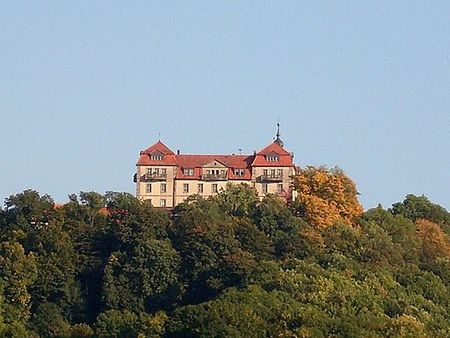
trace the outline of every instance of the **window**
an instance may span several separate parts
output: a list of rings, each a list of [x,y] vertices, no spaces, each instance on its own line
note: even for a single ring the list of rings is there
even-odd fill
[[[277,192],[278,194],[282,194],[283,192],[283,184],[278,184],[277,187]]]
[[[234,169],[234,172],[235,176],[244,176],[244,169]]]
[[[161,183],[160,190],[161,193],[166,193],[167,191],[167,187],[166,183]]]
[[[268,170],[267,169],[263,169],[263,175],[266,176],[268,175]]]
[[[282,169],[277,169],[277,176],[281,177],[282,175]]]
[[[156,160],[160,161],[163,160],[163,155],[160,153],[153,153],[155,154],[151,154],[151,158],[152,160]]]
[[[203,193],[203,184],[199,183],[201,184],[198,184],[198,193],[201,194]]]
[[[147,170],[147,174],[148,176],[159,177],[163,176],[162,177],[166,176],[166,169],[164,168],[148,168]]]
[[[272,155],[267,155],[266,158],[266,160],[270,162],[274,162],[279,161],[279,157],[277,155],[271,154]]]
[[[183,170],[183,174],[186,176],[193,176],[194,174],[194,169],[190,168],[184,168]]]
[[[166,207],[166,199],[161,199],[160,202],[160,207]]]
[[[216,184],[212,184],[212,190],[211,188],[212,192],[213,193],[217,193],[218,191],[218,185]]]
[[[275,169],[271,169],[270,171],[270,175],[271,177],[275,177],[275,173],[277,171]]]
[[[152,188],[151,184],[146,184],[146,193],[151,193],[152,192]]]
[[[268,184],[264,183],[262,185],[262,192],[266,194],[268,193]]]
[[[183,185],[183,192],[185,193],[189,193],[189,185],[190,184],[186,183],[184,184]]]

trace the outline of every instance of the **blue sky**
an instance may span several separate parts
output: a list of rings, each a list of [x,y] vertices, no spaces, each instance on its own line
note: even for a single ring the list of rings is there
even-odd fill
[[[47,2],[1,1],[0,11],[0,198],[32,188],[51,195],[59,202],[67,201],[67,194],[82,191],[134,191],[132,176],[139,151],[161,138],[170,148],[187,153],[234,153],[241,147],[245,154],[268,145],[275,133],[278,118],[286,148],[294,152],[297,165],[338,165],[356,182],[365,208],[382,204],[387,207],[409,193],[422,194],[450,209],[450,2],[446,1],[173,1],[97,1]]]

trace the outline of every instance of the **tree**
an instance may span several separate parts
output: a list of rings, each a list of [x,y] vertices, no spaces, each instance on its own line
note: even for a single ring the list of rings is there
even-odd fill
[[[22,193],[10,197],[5,201],[6,207],[4,218],[6,222],[2,234],[14,239],[20,243],[25,253],[33,253],[37,272],[35,280],[28,288],[31,296],[31,303],[34,311],[43,302],[49,302],[54,303],[61,307],[61,312],[73,319],[77,317],[81,311],[83,300],[80,294],[79,285],[76,280],[75,271],[76,255],[69,235],[64,229],[64,214],[60,209],[56,208],[50,196],[46,195],[40,196],[38,192],[31,190],[27,190]]]
[[[61,221],[60,217],[52,199],[49,195],[40,196],[38,192],[33,190],[25,190],[24,192],[11,196],[5,200],[5,209],[2,213],[3,222],[0,236],[5,240],[9,240],[13,237],[17,237],[17,233],[26,233],[41,228],[49,223],[50,220],[57,220]]]
[[[237,285],[250,268],[255,264],[254,255],[243,249],[234,232],[241,226],[237,221],[219,206],[215,199],[205,200],[200,197],[181,204],[174,210],[174,221],[171,228],[171,238],[175,248],[180,254],[182,258],[181,273],[184,282],[187,286],[184,303],[205,301],[215,296],[226,287]]]
[[[401,215],[395,215],[379,206],[365,212],[360,219],[359,223],[362,228],[375,227],[381,227],[390,237],[394,246],[394,250],[403,262],[409,264],[418,264],[421,245],[420,240],[416,234],[416,226],[413,221],[410,220]],[[375,249],[381,253],[380,246]],[[390,263],[394,263],[392,259]]]
[[[43,302],[45,303],[40,304],[33,317],[31,323],[31,325],[34,331],[38,332],[41,337],[68,337],[70,333],[71,328],[69,323],[65,319],[61,313],[59,308],[56,304]]]
[[[143,313],[137,314],[127,310],[120,311],[118,310],[109,310],[99,315],[95,324],[96,337],[101,338],[129,338],[152,337],[159,337],[163,336],[165,329],[165,324],[168,317],[164,312],[159,312],[153,315]]]
[[[256,190],[247,184],[242,183],[237,185],[235,184],[228,183],[225,190],[220,191],[217,196],[213,197],[217,202],[221,208],[223,210],[232,216],[247,217],[251,216],[254,209],[259,201]]]
[[[166,241],[151,239],[147,239],[146,242],[141,243],[129,252],[123,252],[119,251],[111,254],[105,269],[103,293],[103,297],[108,308],[117,309],[125,309],[137,311],[154,311],[164,307],[169,307],[176,299],[179,293],[178,276],[180,261],[178,254],[172,247],[170,241]]]
[[[354,182],[344,174],[342,170],[338,168],[328,169],[324,167],[315,168],[317,167],[308,166],[300,171],[294,178],[294,188],[297,193],[296,201],[292,205],[293,210],[301,217],[311,224],[317,227],[325,227],[329,226],[335,222],[340,221],[353,226],[356,217],[362,215],[363,209],[357,198],[358,193]]]
[[[274,254],[274,246],[272,240],[261,230],[257,227],[254,223],[247,219],[238,219],[235,223],[235,227],[234,231],[236,239],[238,240],[242,248],[253,255],[257,260],[267,260],[273,258]]]
[[[446,209],[439,205],[431,202],[426,196],[416,196],[412,194],[408,194],[403,202],[394,203],[390,211],[393,215],[401,215],[405,217],[414,221],[421,219],[425,219],[438,224],[447,228],[446,230],[449,231],[448,227],[450,227],[450,213]]]
[[[69,234],[72,245],[76,253],[76,273],[85,305],[81,320],[89,322],[93,322],[100,312],[102,304],[101,299],[101,291],[104,265],[110,254],[106,234],[107,215],[105,208],[105,197],[95,192],[80,192],[80,198],[74,194],[69,196],[70,202],[65,204],[61,209],[64,216],[63,230]]]
[[[302,222],[303,221],[294,216],[287,206],[286,203],[276,196],[272,195],[268,195],[255,207],[252,217],[254,222],[260,230],[270,237],[275,237],[280,232],[288,232],[297,230]]]
[[[450,258],[450,240],[439,226],[439,225],[433,222],[421,219],[421,220],[416,221],[417,229],[417,234],[420,239],[422,243],[422,247],[421,254],[423,263],[427,265],[435,262],[439,258]]]
[[[2,295],[3,296],[4,320],[6,324],[18,323],[19,324],[25,324],[28,320],[30,316],[31,302],[31,296],[29,292],[30,285],[34,282],[37,272],[36,261],[35,257],[32,253],[26,254],[24,249],[18,242],[2,242],[0,245],[0,281],[2,281],[3,290]]]
[[[163,239],[167,238],[167,228],[169,220],[167,214],[152,207],[150,201],[141,201],[130,194],[124,193],[115,194],[108,200],[107,207],[108,213],[106,235],[106,239],[110,252],[121,250],[127,250],[131,249],[136,245],[150,237],[150,238]]]
[[[276,292],[268,292],[257,286],[251,286],[242,290],[231,288],[226,290],[218,299],[196,305],[191,305],[178,308],[171,317],[167,326],[167,337],[295,337],[294,333],[291,329],[296,327],[295,319],[300,311],[300,306],[295,300],[284,297]]]
[[[137,323],[138,319],[136,314],[127,310],[122,311],[116,310],[109,310],[99,315],[95,324],[95,330],[99,338],[107,338],[111,337],[120,338],[138,338],[139,330]]]

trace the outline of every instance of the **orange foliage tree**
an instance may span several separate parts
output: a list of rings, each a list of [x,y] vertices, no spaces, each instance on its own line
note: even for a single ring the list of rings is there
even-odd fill
[[[444,232],[439,225],[433,222],[424,219],[420,219],[416,221],[417,233],[418,237],[422,240],[422,248],[421,252],[422,258],[425,262],[430,262],[434,261],[439,258],[444,257],[450,257],[450,242],[448,236]]]
[[[301,170],[294,177],[294,188],[297,193],[296,201],[293,203],[293,207],[299,216],[303,218],[312,225],[318,227],[327,227],[338,221],[352,226],[355,218],[363,213],[363,208],[359,202],[357,196],[358,194],[355,183],[338,168],[329,169],[325,167],[317,167],[309,166]]]

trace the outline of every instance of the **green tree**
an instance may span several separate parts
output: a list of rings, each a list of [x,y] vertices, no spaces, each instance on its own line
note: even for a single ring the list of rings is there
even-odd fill
[[[244,290],[228,289],[217,299],[203,304],[193,305],[178,308],[170,319],[167,326],[167,337],[272,337],[276,336],[295,337],[290,327],[295,326],[295,318],[301,310],[296,302],[275,292],[268,292],[257,286],[252,286]]]
[[[15,231],[20,230],[26,233],[26,232],[40,228],[48,224],[50,220],[58,218],[58,213],[55,207],[54,202],[49,195],[40,196],[38,192],[33,190],[25,190],[24,192],[11,196],[5,200],[5,210],[3,213],[3,221],[1,234],[3,239],[9,240]]]
[[[255,263],[254,256],[242,248],[235,235],[236,221],[223,210],[214,199],[208,200],[196,198],[176,207],[174,213],[174,220],[171,230],[171,238],[175,248],[179,251],[182,258],[181,273],[184,282],[187,286],[186,294],[184,299],[185,303],[204,301],[217,295],[220,291],[229,286],[237,285]]]
[[[69,337],[71,329],[70,325],[63,316],[60,311],[60,308],[56,304],[43,302],[39,305],[31,321],[31,327],[42,337]]]
[[[29,289],[35,280],[37,273],[36,258],[32,253],[26,254],[24,249],[18,242],[0,242],[0,281],[2,281],[3,291],[3,299],[4,319],[5,323],[10,324],[16,322],[20,324],[25,324],[28,320],[30,316],[31,302],[31,297]]]
[[[120,311],[118,310],[109,310],[100,314],[95,324],[96,337],[101,338],[129,338],[152,337],[159,337],[163,336],[165,329],[165,323],[167,319],[167,315],[163,312],[159,312],[153,315],[149,315],[144,313],[136,314],[127,310]]]
[[[221,190],[217,196],[213,197],[217,202],[222,210],[223,210],[228,214],[232,216],[245,217],[250,217],[252,213],[259,201],[256,190],[248,185],[243,183],[239,184],[234,184],[228,183],[225,190]]]
[[[107,217],[105,206],[105,198],[100,194],[93,192],[80,192],[80,198],[75,195],[69,195],[70,202],[65,204],[62,208],[64,219],[63,230],[69,234],[72,245],[76,253],[75,260],[76,277],[79,283],[81,289],[80,291],[84,301],[84,308],[78,319],[89,322],[93,322],[101,310],[102,303],[101,294],[103,270],[110,253],[107,249],[106,229]]]
[[[180,262],[179,255],[172,247],[170,242],[166,240],[147,239],[147,241],[139,244],[134,249],[129,252],[116,252],[111,255],[105,268],[103,293],[103,297],[108,308],[117,309],[125,309],[137,311],[154,311],[166,306],[170,306],[177,298],[180,292],[179,288],[178,273]]]
[[[129,194],[125,193],[119,193],[110,198],[107,204],[108,214],[106,234],[106,239],[110,252],[121,250],[130,250],[137,244],[149,238],[163,239],[167,239],[167,228],[169,220],[167,214],[152,207],[151,203],[147,201],[141,201]]]
[[[402,257],[405,264],[419,264],[419,259],[421,246],[421,242],[416,233],[417,232],[416,225],[410,220],[400,215],[394,215],[380,206],[369,210],[364,213],[359,221],[362,227],[367,227],[371,225],[381,227],[390,237],[393,243],[395,252]]]
[[[450,227],[450,213],[446,209],[439,205],[431,202],[426,196],[416,196],[412,194],[408,194],[405,198],[403,202],[399,202],[394,204],[389,211],[395,215],[401,215],[405,217],[414,221],[421,219],[425,219],[438,224],[447,228]]]
[[[77,317],[82,310],[83,301],[81,297],[78,283],[75,274],[75,267],[76,255],[70,237],[63,227],[64,220],[63,213],[55,207],[52,199],[48,195],[40,196],[37,191],[27,190],[22,193],[9,197],[6,201],[6,208],[4,217],[6,226],[1,233],[15,239],[23,246],[25,254],[33,253],[35,258],[37,273],[36,279],[29,287],[33,308],[35,309],[43,302],[51,302],[59,305],[66,316]]]

